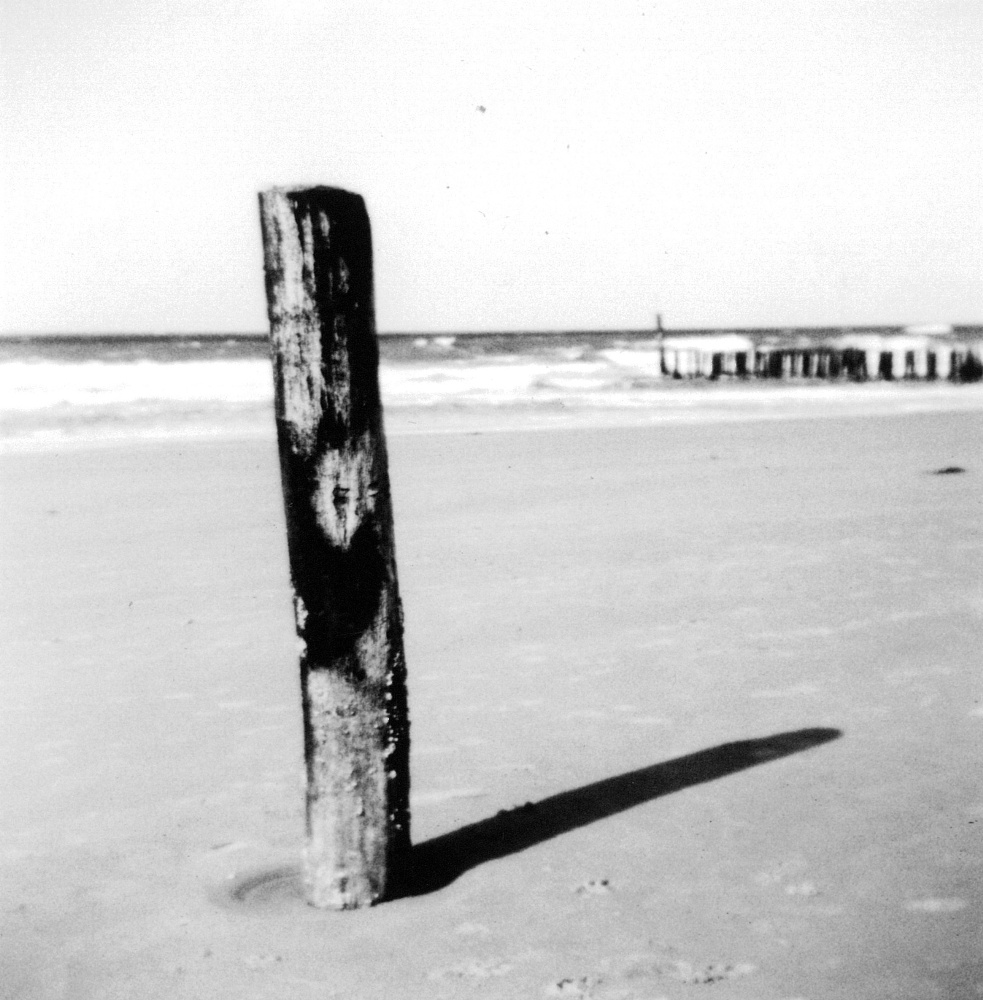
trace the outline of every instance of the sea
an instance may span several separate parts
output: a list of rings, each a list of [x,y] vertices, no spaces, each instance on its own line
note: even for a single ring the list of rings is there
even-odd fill
[[[380,383],[386,415],[465,414],[578,414],[586,419],[614,411],[655,414],[716,405],[724,392],[759,395],[792,386],[854,391],[861,382],[970,382],[979,380],[983,327],[930,327],[661,331],[637,330],[432,334],[380,334]],[[0,448],[180,437],[272,433],[273,389],[268,336],[249,332],[238,334],[109,334],[7,335],[0,338]],[[837,356],[857,363],[820,364],[820,359]]]

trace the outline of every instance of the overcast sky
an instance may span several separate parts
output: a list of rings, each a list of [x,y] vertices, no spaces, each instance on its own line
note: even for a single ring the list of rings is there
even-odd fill
[[[384,330],[649,327],[659,310],[670,327],[983,321],[983,4],[937,0],[672,0],[525,0],[406,2],[275,0],[4,0],[2,11],[2,329],[31,331],[234,331],[266,328],[256,191],[268,186],[325,183],[363,193],[374,225],[378,324]]]

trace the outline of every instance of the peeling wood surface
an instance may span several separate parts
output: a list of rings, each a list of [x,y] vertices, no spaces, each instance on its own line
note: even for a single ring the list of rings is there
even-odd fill
[[[260,195],[278,439],[297,630],[300,641],[307,777],[307,841],[305,879],[308,900],[315,906],[341,909],[362,906],[395,894],[406,879],[410,853],[409,808],[409,736],[401,612],[396,573],[392,510],[378,380],[378,349],[375,329],[370,226],[362,197],[335,188],[273,189]]]

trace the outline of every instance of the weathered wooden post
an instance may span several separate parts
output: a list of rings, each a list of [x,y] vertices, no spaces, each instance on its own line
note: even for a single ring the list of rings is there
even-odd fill
[[[362,197],[336,188],[267,190],[259,195],[275,389],[276,420],[300,661],[307,783],[307,835],[304,878],[308,902],[317,907],[343,909],[368,905],[397,893],[407,878],[410,858],[409,801],[409,734],[401,610],[397,586],[391,501],[378,379],[370,225]]]

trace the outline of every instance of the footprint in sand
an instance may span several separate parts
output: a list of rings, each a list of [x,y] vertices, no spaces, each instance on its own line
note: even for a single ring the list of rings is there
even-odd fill
[[[510,964],[502,961],[473,959],[440,969],[432,970],[428,975],[429,981],[454,980],[483,980],[506,975],[515,967]]]
[[[812,898],[823,894],[823,890],[810,880],[795,881],[787,881],[790,877],[801,873],[806,865],[800,860],[793,860],[784,864],[769,872],[760,872],[755,878],[757,884],[765,887],[782,885],[784,893],[789,896],[804,898]],[[840,907],[833,907],[834,912],[840,912]]]
[[[463,936],[486,936],[490,934],[490,930],[486,925],[474,922],[467,921],[457,926],[454,930],[456,934]]]
[[[626,973],[626,977],[633,978],[648,975],[655,975],[691,985],[705,985],[739,978],[756,972],[756,966],[750,963],[711,962],[707,963],[692,962],[684,959],[657,958],[638,960]]]
[[[614,891],[609,880],[605,879],[589,880],[576,886],[573,890],[574,893],[581,895],[607,895]]]
[[[709,984],[741,977],[753,973],[757,968],[751,963],[709,963],[705,965],[694,964],[684,961],[674,961],[662,965],[659,970],[661,974],[681,982],[691,984]]]
[[[770,699],[779,699],[802,696],[812,696],[819,693],[820,689],[817,685],[809,683],[802,683],[782,689],[765,689],[751,692],[749,696],[753,698]]]
[[[564,979],[550,984],[545,990],[546,996],[568,998],[595,998],[599,1000],[635,1000],[642,995],[637,992],[638,988],[645,989],[644,997],[656,996],[649,992],[651,986],[640,981],[647,979],[669,979],[689,985],[706,985],[747,976],[758,970],[754,964],[716,961],[704,963],[696,962],[674,956],[674,948],[668,948],[667,953],[636,955],[615,964],[606,961],[602,964],[601,975]],[[621,983],[630,984],[627,990]]]
[[[791,856],[778,863],[770,870],[758,872],[755,877],[755,881],[758,885],[765,886],[777,885],[787,881],[796,876],[804,874],[808,866],[806,860],[799,856]]]
[[[565,978],[547,985],[544,991],[545,995],[552,998],[563,998],[563,1000],[584,1000],[591,997],[593,989],[600,981],[592,977],[581,977],[576,979],[572,978]]]
[[[784,890],[786,894],[792,896],[813,897],[819,895],[820,891],[815,884],[809,881],[805,881],[797,884],[786,885]]]
[[[254,971],[261,971],[275,967],[278,964],[282,963],[283,959],[281,955],[255,954],[251,954],[242,959],[243,964]]]

